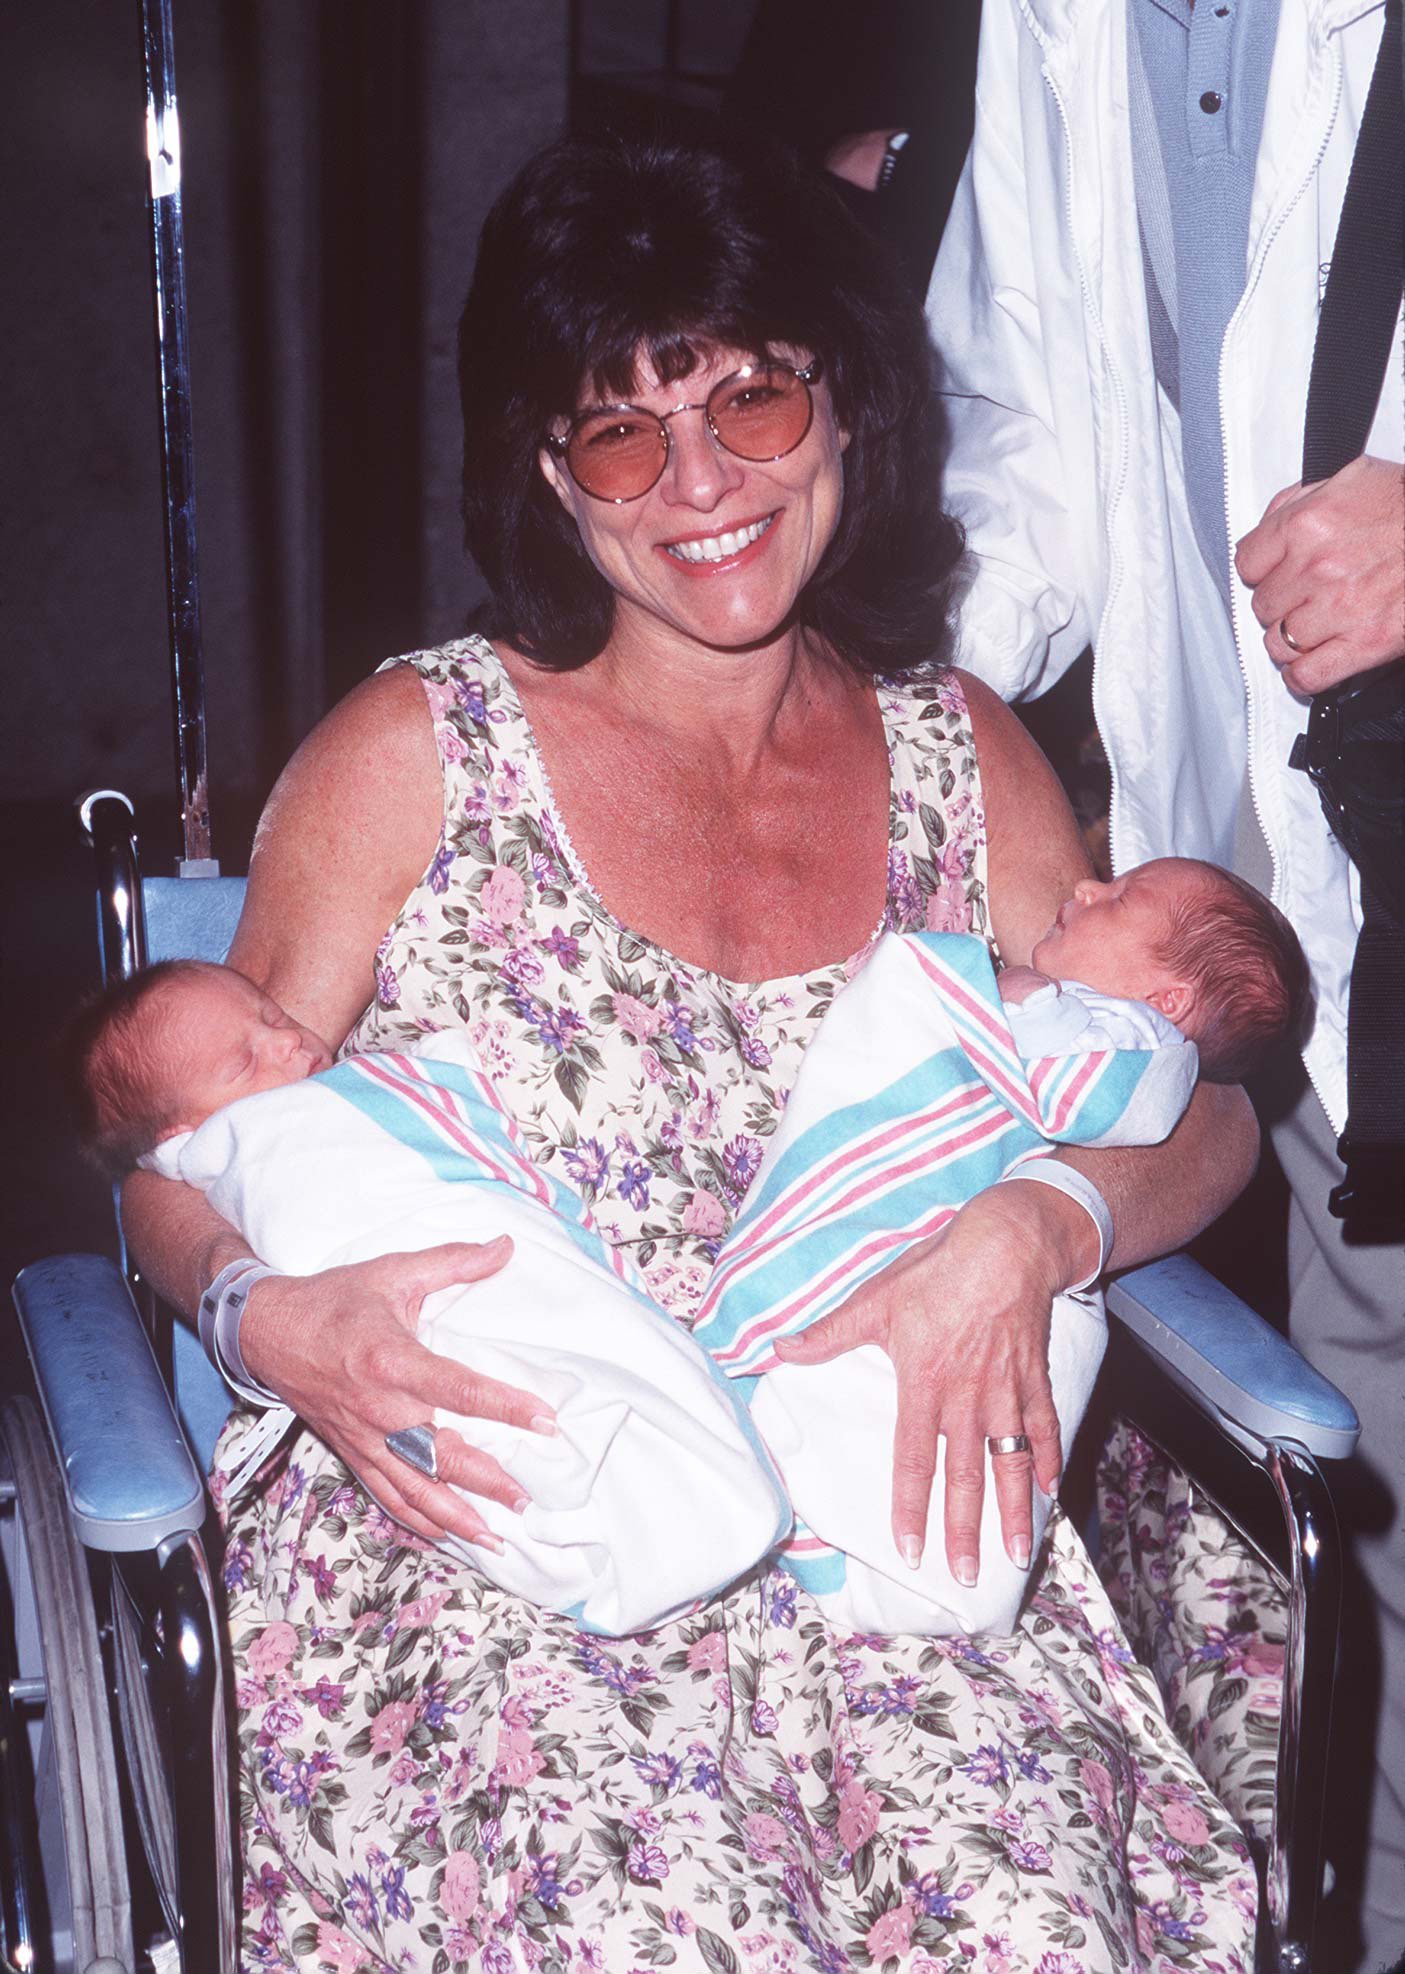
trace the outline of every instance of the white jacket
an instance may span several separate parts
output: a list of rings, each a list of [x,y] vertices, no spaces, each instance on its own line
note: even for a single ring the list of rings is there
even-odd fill
[[[1094,709],[1112,769],[1112,857],[1117,870],[1171,852],[1229,862],[1244,763],[1275,867],[1274,898],[1299,931],[1311,963],[1319,1006],[1304,1060],[1335,1129],[1345,1123],[1345,1007],[1359,915],[1353,872],[1327,828],[1308,778],[1285,764],[1308,715],[1269,662],[1246,589],[1236,584],[1230,642],[1221,597],[1196,545],[1182,483],[1178,420],[1154,384],[1127,112],[1127,0],[984,0],[974,140],[933,277],[928,316],[944,366],[953,442],[946,494],[967,528],[976,568],[961,619],[960,660],[1009,700],[1045,691],[1090,641],[1095,649]],[[1273,494],[1300,479],[1303,418],[1320,293],[1382,26],[1382,0],[1283,0],[1251,207],[1247,285],[1221,351],[1227,548],[1260,520]],[[1396,349],[1368,450],[1402,458],[1402,356]]]

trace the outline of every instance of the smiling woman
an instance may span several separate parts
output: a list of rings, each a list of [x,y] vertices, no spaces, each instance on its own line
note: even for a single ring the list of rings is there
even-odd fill
[[[232,964],[341,1053],[410,1050],[439,1031],[461,1031],[529,1163],[580,1193],[600,1233],[687,1328],[822,1020],[888,929],[972,932],[1020,963],[1087,867],[1053,775],[1006,708],[943,664],[958,533],[939,511],[923,317],[823,184],[736,146],[569,142],[531,162],[487,222],[460,335],[467,539],[495,592],[489,631],[389,663],[322,723],[287,768],[261,826]],[[495,1587],[439,1539],[482,1544],[484,1502],[529,1510],[520,1481],[476,1440],[481,1420],[551,1436],[550,1405],[416,1340],[422,1307],[504,1265],[495,1246],[458,1243],[299,1277],[261,1276],[247,1297],[239,1345],[251,1375],[299,1414],[301,1429],[250,1494],[224,1503],[245,1796],[245,1964],[251,1968],[564,1969],[873,1967],[914,1953],[1103,1973],[1160,1956],[1248,1966],[1254,1881],[1242,1844],[1176,1744],[1077,1539],[1057,1516],[1018,1632],[996,1644],[849,1636],[770,1558],[687,1617],[621,1642]],[[1061,1449],[1048,1372],[1051,1300],[1097,1267],[1094,1221],[1067,1190],[1017,1179],[979,1193],[795,1342],[808,1362],[882,1349],[897,1374],[891,1529],[902,1558],[942,1542],[961,1582],[976,1577],[987,1472],[1008,1553],[1030,1548],[1032,1486],[1055,1489]],[[1254,1142],[1238,1094],[1207,1092],[1161,1148],[1061,1154],[1107,1196],[1121,1265],[1187,1238],[1235,1190]],[[130,1238],[161,1291],[185,1307],[249,1249],[197,1193],[139,1173],[124,1198]],[[1164,1806],[1194,1804],[1205,1833],[1193,1854],[1166,1841]],[[251,1422],[238,1412],[216,1454],[216,1492],[238,1468]],[[944,1443],[945,1512],[927,1526],[939,1442]],[[706,1497],[676,1531],[680,1545],[715,1512]]]
[[[905,669],[945,650],[947,582],[960,550],[960,534],[940,508],[925,325],[885,258],[843,209],[831,186],[776,152],[739,137],[716,147],[629,146],[581,140],[554,147],[529,164],[489,217],[460,330],[459,367],[465,426],[465,519],[469,543],[495,595],[492,628],[542,665],[585,664],[603,648],[615,618],[610,577],[592,580],[589,503],[565,499],[557,512],[531,462],[563,463],[576,493],[592,494],[591,441],[602,437],[648,460],[622,495],[603,485],[596,497],[654,506],[642,496],[688,489],[725,528],[657,527],[659,541],[701,542],[765,524],[772,509],[739,498],[742,487],[775,490],[759,467],[832,460],[837,430],[845,460],[828,522],[798,547],[797,622],[818,632],[837,657],[865,672]],[[764,410],[754,389],[754,371],[767,382]],[[646,414],[621,427],[620,409]]]

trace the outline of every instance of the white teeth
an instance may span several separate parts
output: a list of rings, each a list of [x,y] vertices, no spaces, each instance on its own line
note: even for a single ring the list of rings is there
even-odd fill
[[[728,531],[717,537],[704,538],[667,545],[667,552],[674,557],[691,563],[716,562],[735,555],[755,541],[770,527],[775,516],[769,516],[738,531]]]

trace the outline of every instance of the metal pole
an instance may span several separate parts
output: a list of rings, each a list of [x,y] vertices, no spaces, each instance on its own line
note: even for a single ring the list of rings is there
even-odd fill
[[[193,451],[181,195],[181,161],[170,0],[140,0],[147,99],[147,138],[167,575],[167,593],[177,765],[180,784],[183,850],[177,874],[191,877],[218,874],[212,855],[208,802],[204,688],[197,563]]]

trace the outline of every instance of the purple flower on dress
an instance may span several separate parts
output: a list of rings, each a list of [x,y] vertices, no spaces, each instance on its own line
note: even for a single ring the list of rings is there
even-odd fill
[[[384,965],[376,967],[377,996],[378,1004],[386,1010],[400,1007],[400,992],[398,978],[393,968],[388,965]]]
[[[542,951],[551,954],[564,969],[573,970],[580,964],[581,950],[579,941],[558,925],[553,927],[549,936],[539,942]]]
[[[1073,1953],[1061,1950],[1051,1950],[1042,1956],[1035,1969],[1033,1974],[1085,1974],[1085,1964]]]
[[[1019,1773],[1024,1779],[1047,1783],[1052,1780],[1050,1773],[1041,1763],[1037,1753],[1031,1749],[1016,1751],[1015,1758]]]
[[[676,1002],[666,999],[661,1003],[666,1033],[681,1053],[696,1053],[698,1045],[693,1026],[693,1013]]]
[[[226,1589],[231,1590],[241,1589],[245,1586],[252,1563],[252,1552],[247,1542],[233,1539],[226,1551],[223,1573],[223,1578]]]
[[[1005,1756],[1002,1750],[983,1743],[966,1763],[959,1765],[959,1769],[976,1781],[990,1786],[1007,1781],[1008,1768]]]
[[[558,1859],[556,1854],[539,1855],[529,1852],[527,1860],[530,1876],[530,1889],[544,1907],[553,1910],[559,1907],[568,1891],[557,1875]]]
[[[661,1847],[637,1840],[629,1849],[626,1860],[626,1868],[630,1879],[636,1883],[659,1884],[668,1873],[669,1863],[667,1856]]]
[[[572,1010],[562,1007],[548,1007],[525,996],[512,996],[514,1004],[535,1029],[541,1043],[555,1053],[563,1053],[585,1026]]]
[[[448,889],[449,875],[454,859],[454,854],[446,844],[441,841],[427,875],[428,888],[436,895],[443,895]]]
[[[382,1878],[382,1886],[387,1914],[391,1917],[408,1922],[413,1916],[413,1906],[404,1888],[405,1865],[394,1865],[384,1872]]]
[[[356,1924],[365,1927],[375,1927],[379,1921],[379,1905],[374,1888],[363,1874],[353,1874],[348,1883],[346,1897],[347,1912]]]
[[[1051,1863],[1050,1853],[1043,1845],[1023,1839],[1012,1842],[1008,1849],[1008,1856],[1018,1869],[1033,1872],[1043,1872],[1049,1870]]]
[[[480,681],[457,678],[454,682],[454,690],[469,717],[480,726],[487,725],[487,716],[483,687]]]
[[[730,1186],[737,1195],[744,1193],[759,1169],[762,1153],[760,1142],[750,1135],[738,1135],[727,1142],[723,1151],[723,1166]]]
[[[567,1170],[575,1183],[583,1190],[598,1191],[608,1179],[610,1166],[610,1154],[604,1145],[596,1138],[584,1138],[574,1147],[565,1149],[563,1156]]]
[[[752,1731],[759,1736],[772,1736],[776,1731],[779,1723],[775,1709],[767,1702],[757,1700],[753,1705],[751,1716]]]
[[[767,1069],[772,1063],[772,1052],[768,1046],[755,1037],[749,1035],[743,1039],[741,1046],[741,1054],[749,1066],[758,1069]]]
[[[299,1690],[305,1702],[315,1706],[322,1719],[333,1720],[339,1715],[344,1705],[345,1684],[332,1682],[323,1674],[313,1686],[306,1686]]]
[[[619,1192],[626,1202],[638,1211],[647,1209],[650,1197],[649,1192],[650,1171],[647,1163],[639,1159],[631,1159],[624,1162],[618,1184]]]
[[[481,1962],[485,1974],[519,1974],[519,1963],[511,1945],[502,1941],[491,1941],[482,1949]]]
[[[911,1882],[908,1889],[915,1901],[920,1912],[927,1916],[941,1918],[950,1918],[956,1914],[956,1895],[943,1892],[934,1874],[927,1874]]]
[[[771,1622],[783,1628],[792,1628],[796,1620],[796,1599],[798,1586],[793,1578],[777,1573],[772,1579],[770,1616]]]
[[[647,1756],[632,1756],[631,1760],[642,1779],[652,1786],[658,1786],[671,1790],[677,1787],[682,1777],[682,1764],[668,1753],[658,1753]]]
[[[720,1800],[722,1793],[722,1783],[719,1765],[711,1762],[699,1761],[694,1769],[691,1784],[693,1789],[706,1795],[713,1800]]]

